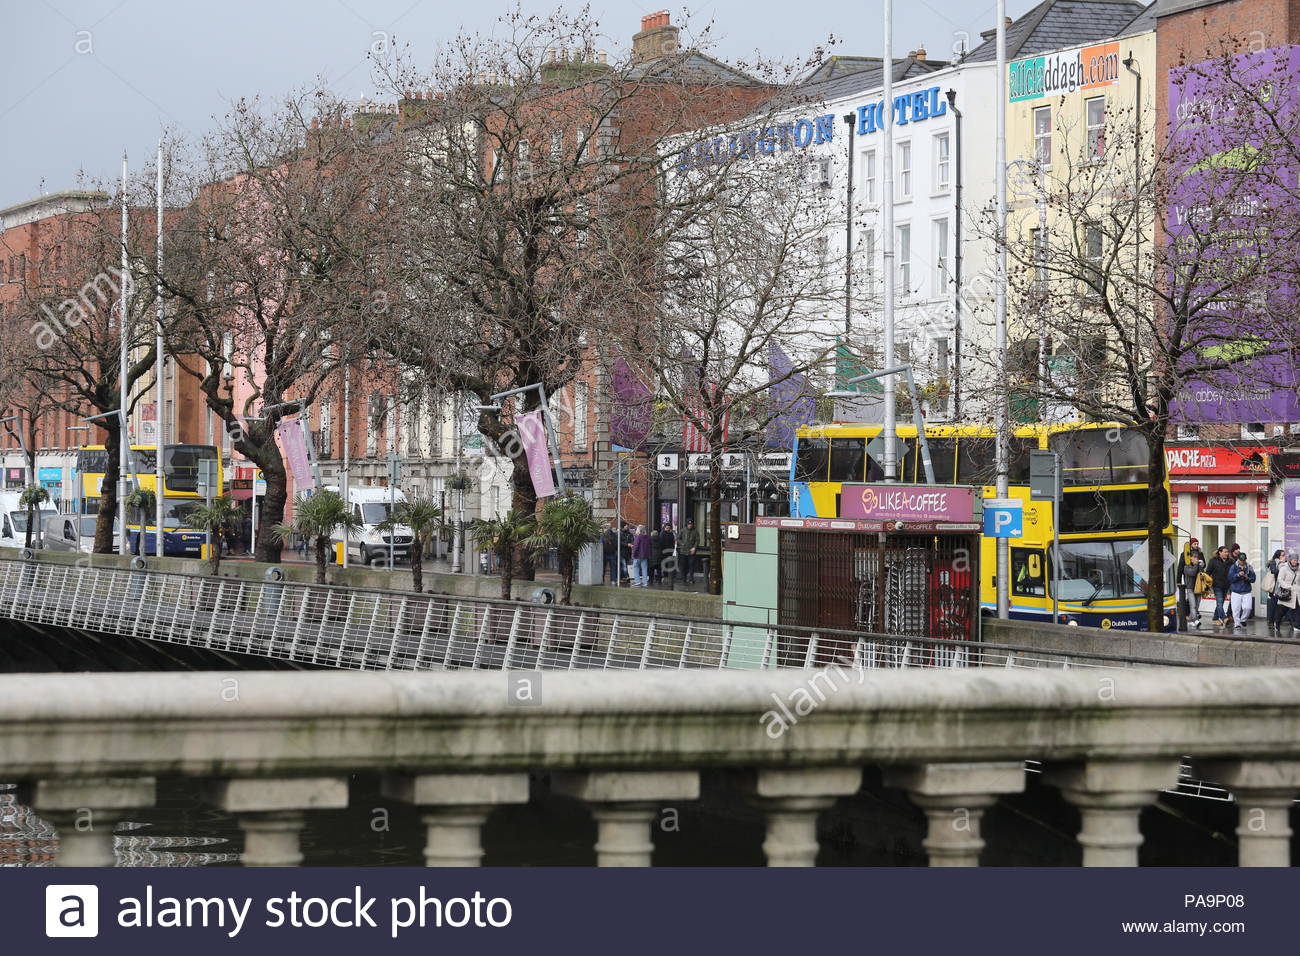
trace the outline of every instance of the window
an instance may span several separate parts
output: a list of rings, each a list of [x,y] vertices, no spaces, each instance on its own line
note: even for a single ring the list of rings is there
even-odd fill
[[[1084,223],[1084,256],[1087,264],[1094,275],[1092,280],[1099,283],[1104,251],[1104,239],[1100,223]]]
[[[1034,257],[1035,261],[1034,290],[1040,293],[1048,292],[1047,247],[1047,234],[1045,230],[1035,227],[1031,232],[1034,250]]]
[[[586,129],[582,127],[575,128],[575,142],[577,145],[577,153],[576,157],[578,162],[582,162],[586,159],[587,147],[586,137],[588,136]]]
[[[864,480],[866,459],[865,438],[848,438],[844,439],[831,439],[831,455],[829,473],[829,480],[835,482],[860,482]]]
[[[904,295],[910,294],[911,288],[911,244],[910,225],[897,226],[896,233],[897,280],[899,288],[899,294]]]
[[[1057,433],[1048,437],[1048,449],[1059,452],[1063,484],[1067,486],[1138,483],[1146,481],[1149,461],[1149,451],[1144,439],[1135,430],[1123,429],[1092,428]]]
[[[912,155],[910,142],[897,143],[897,178],[895,199],[900,200],[910,200],[912,196]]]
[[[522,140],[518,143],[517,152],[517,170],[520,175],[527,175],[531,172],[530,143],[526,140]]]
[[[564,136],[563,131],[552,131],[550,135],[550,155],[551,159],[557,161],[562,158],[564,143]]]
[[[1087,601],[1146,596],[1141,581],[1142,575],[1135,571],[1128,563],[1144,543],[1141,538],[1118,541],[1088,541],[1062,542],[1059,546],[1061,564],[1059,584],[1054,584],[1058,597],[1064,600]],[[1172,574],[1165,584],[1167,594],[1173,590]]]
[[[877,267],[877,245],[876,234],[873,229],[867,229],[862,232],[860,239],[861,256],[864,262],[864,270],[865,288],[869,296],[875,296],[878,292],[879,273]]]
[[[933,247],[932,258],[933,266],[932,289],[932,297],[939,297],[945,293],[949,280],[949,221],[945,218],[934,220],[932,225],[933,237]]]
[[[1243,439],[1257,439],[1266,437],[1267,431],[1265,423],[1255,422],[1250,423],[1244,423],[1241,427],[1241,435]]]
[[[1046,597],[1046,582],[1044,553],[1039,549],[1011,548],[1011,559],[1012,593],[1019,596]]]
[[[825,236],[819,236],[814,239],[814,249],[817,260],[822,266],[826,265],[829,255],[829,239]]]
[[[951,171],[950,138],[948,132],[935,135],[934,140],[934,192],[945,192],[950,188]]]
[[[1089,161],[1098,160],[1104,156],[1105,148],[1105,96],[1089,98],[1085,102],[1086,142],[1084,160]]]
[[[877,157],[876,150],[870,149],[863,152],[861,156],[862,175],[861,190],[863,203],[873,204],[878,201],[877,170]]]
[[[331,401],[327,400],[321,403],[320,410],[320,425],[319,454],[323,459],[332,457],[333,418]]]
[[[575,384],[574,397],[574,444],[576,450],[585,450],[588,442],[588,383],[580,381]]]
[[[382,425],[383,415],[383,404],[380,396],[372,394],[369,399],[368,406],[368,426],[366,430],[365,457],[373,457],[377,454],[378,440],[378,431]]]
[[[827,471],[829,459],[829,441],[821,438],[798,438],[794,477],[795,481],[814,482],[822,482],[827,480]]]
[[[1039,166],[1043,168],[1049,168],[1051,164],[1052,152],[1052,117],[1050,105],[1034,108],[1033,120],[1034,138],[1034,157]]]

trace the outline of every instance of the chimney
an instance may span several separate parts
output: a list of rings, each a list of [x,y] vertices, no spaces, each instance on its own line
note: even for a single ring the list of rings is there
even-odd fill
[[[923,62],[926,60],[927,52],[923,46],[909,54],[918,62]]]
[[[678,40],[679,28],[671,25],[669,12],[664,10],[641,17],[641,31],[633,36],[633,60],[638,61],[651,60],[676,53],[679,48]]]

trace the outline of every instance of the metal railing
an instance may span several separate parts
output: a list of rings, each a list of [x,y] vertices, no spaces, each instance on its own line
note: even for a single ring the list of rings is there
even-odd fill
[[[37,624],[129,636],[333,668],[402,671],[485,669],[511,670],[809,668],[836,665],[861,669],[1000,667],[1104,667],[1169,666],[1171,662],[1111,657],[954,640],[916,638],[736,622],[602,608],[565,606],[293,582],[188,575],[180,573],[0,560],[0,616]]]

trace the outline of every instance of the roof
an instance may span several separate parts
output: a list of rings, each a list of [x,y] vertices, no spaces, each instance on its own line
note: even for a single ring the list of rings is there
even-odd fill
[[[1063,49],[1138,31],[1125,29],[1148,11],[1147,7],[1136,0],[1044,0],[1006,29],[1006,56],[1008,61],[1045,52]],[[985,41],[968,54],[964,62],[997,60],[995,31],[986,31],[981,34]]]
[[[785,96],[804,102],[813,100],[829,101],[866,91],[878,91],[883,84],[883,59],[874,57],[833,57],[792,88]],[[929,59],[918,60],[913,57],[894,59],[893,82],[897,83],[937,72],[950,66],[949,62]]]
[[[761,81],[742,71],[697,51],[689,50],[678,54],[649,58],[633,66],[626,75],[632,79],[652,79],[658,77],[680,79],[684,77],[698,76],[710,82],[751,86],[763,85]]]

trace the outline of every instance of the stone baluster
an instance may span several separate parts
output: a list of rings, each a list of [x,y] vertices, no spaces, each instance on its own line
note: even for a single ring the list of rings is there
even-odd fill
[[[1025,785],[1024,763],[1020,762],[988,762],[984,763],[941,763],[886,767],[883,778],[886,785],[907,790],[911,799],[927,814],[928,830],[924,845],[932,867],[978,866],[980,854],[984,846],[980,826],[984,810],[993,805],[1001,794],[1021,792]]]
[[[1083,866],[1138,866],[1138,849],[1143,842],[1139,822],[1141,809],[1154,803],[1161,791],[1175,786],[1179,778],[1180,761],[1174,758],[1143,760],[1098,760],[1065,764],[1049,768],[1044,775],[1044,781],[1059,788],[1067,801],[1079,808],[1082,825],[1077,839],[1083,848]]]
[[[34,785],[31,804],[39,815],[54,824],[58,831],[59,851],[55,859],[55,866],[66,867],[80,866],[91,867],[115,866],[114,828],[130,811],[153,806],[156,799],[156,782],[153,777],[42,779]]]
[[[1239,839],[1239,867],[1290,867],[1290,845],[1292,834],[1289,819],[1290,808],[1300,789],[1300,760],[1196,760],[1195,766],[1199,776],[1231,789],[1239,806],[1239,820],[1236,832]]]
[[[300,836],[305,820],[305,811],[313,809],[341,809],[348,805],[347,776],[291,778],[238,778],[218,781],[212,786],[211,800],[220,809],[236,815],[245,840],[242,862],[244,866],[296,866],[302,862]]]
[[[581,800],[589,805],[598,828],[596,850],[598,866],[650,866],[653,847],[651,828],[658,807],[665,801],[693,801],[699,798],[699,774],[694,771],[603,771],[587,773],[563,773],[552,776],[552,792]]]
[[[769,866],[814,866],[819,847],[816,831],[818,814],[833,805],[837,798],[854,794],[861,788],[862,768],[814,768],[790,770],[759,769],[754,780],[752,798],[766,812],[767,830],[763,847]]]
[[[383,795],[422,808],[426,832],[425,861],[427,866],[480,867],[483,853],[480,831],[496,805],[526,803],[529,797],[529,778],[527,773],[468,773],[454,774],[385,775],[382,782]]]

